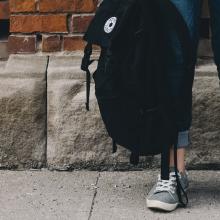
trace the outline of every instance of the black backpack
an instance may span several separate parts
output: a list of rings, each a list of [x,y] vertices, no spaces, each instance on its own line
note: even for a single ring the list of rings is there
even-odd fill
[[[138,164],[140,156],[161,154],[161,179],[169,179],[169,148],[174,145],[175,155],[174,159],[176,168],[177,162],[177,148],[178,130],[175,121],[176,106],[174,101],[169,93],[167,71],[167,59],[172,53],[172,47],[168,43],[168,33],[167,29],[171,27],[175,30],[181,43],[186,66],[190,68],[190,38],[187,27],[183,19],[173,4],[167,0],[104,0],[99,7],[94,18],[89,26],[87,31],[83,39],[88,42],[85,48],[81,69],[86,71],[87,81],[87,98],[86,107],[89,111],[89,99],[91,75],[88,67],[94,61],[90,59],[93,44],[100,45],[101,51],[97,68],[93,75],[95,83],[95,93],[98,103],[101,115],[109,135],[113,141],[113,154],[117,149],[117,143],[131,151],[130,162],[133,164]],[[177,179],[179,200],[184,207],[188,201],[187,196],[182,188],[177,175],[177,168],[175,170]],[[181,189],[186,196],[186,203],[184,203],[181,197]],[[186,83],[189,76],[187,72],[186,77]]]

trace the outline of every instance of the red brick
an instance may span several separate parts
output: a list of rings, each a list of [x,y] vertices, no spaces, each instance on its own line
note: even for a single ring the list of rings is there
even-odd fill
[[[60,12],[67,11],[65,12],[74,11],[75,7],[75,1],[73,0],[39,0],[39,11],[42,12]]]
[[[75,0],[76,3],[75,4],[76,6],[75,11],[81,13],[90,12],[94,12],[96,9],[98,2],[98,0]]]
[[[61,49],[61,40],[59,35],[43,35],[42,40],[42,51],[45,52],[53,52],[60,51]]]
[[[9,5],[8,1],[0,1],[0,19],[9,19]]]
[[[87,30],[88,26],[90,23],[93,17],[93,16],[90,15],[86,16],[82,15],[84,16],[72,16],[71,24],[72,32],[85,32]]]
[[[22,36],[10,35],[8,39],[8,45],[9,53],[35,53],[36,51],[36,36],[34,35],[30,36]]]
[[[67,15],[63,14],[62,15],[56,14],[58,15],[14,15],[10,17],[10,32],[15,32],[15,33],[19,32],[24,33],[43,32],[58,33],[66,33],[67,31]]]
[[[9,0],[10,4],[10,10],[12,13],[21,12],[32,12],[36,11],[36,1],[34,0]]]
[[[64,50],[69,51],[81,50],[84,49],[85,45],[85,43],[82,38],[81,36],[65,36],[63,40],[63,46]]]
[[[77,12],[81,13],[90,12],[94,12],[97,6],[97,0],[39,0],[39,11],[42,12]]]

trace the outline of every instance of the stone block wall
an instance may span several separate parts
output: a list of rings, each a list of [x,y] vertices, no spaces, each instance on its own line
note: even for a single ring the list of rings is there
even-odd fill
[[[46,68],[48,60],[47,56],[31,56],[25,57],[21,55],[18,57],[11,55],[4,69],[0,71],[0,152],[0,168],[31,168],[29,167],[37,168],[45,166],[46,160]]]
[[[0,65],[0,168],[11,168],[16,169],[39,168],[46,167],[50,169],[66,170],[86,168],[95,170],[100,169],[132,169],[160,167],[160,157],[142,157],[141,162],[138,167],[134,167],[129,164],[129,152],[119,145],[117,153],[112,154],[112,141],[109,137],[101,118],[95,95],[94,86],[94,81],[91,85],[90,111],[86,111],[85,105],[86,97],[85,74],[80,69],[81,56],[76,55],[70,56],[11,55],[6,65]],[[186,160],[188,168],[216,169],[220,167],[220,128],[220,94],[219,81],[217,75],[216,67],[212,64],[198,68],[194,83],[193,96],[193,122],[190,134],[191,144],[187,152]],[[95,70],[96,64],[94,61],[91,71]]]

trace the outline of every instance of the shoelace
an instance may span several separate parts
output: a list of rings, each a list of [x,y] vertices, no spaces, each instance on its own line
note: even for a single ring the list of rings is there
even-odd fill
[[[156,192],[166,191],[168,192],[175,193],[176,188],[177,184],[175,174],[175,172],[170,172],[170,175],[169,180],[162,180],[160,174],[158,176],[158,180],[157,185],[155,191]],[[180,174],[178,172],[178,176],[181,178]]]

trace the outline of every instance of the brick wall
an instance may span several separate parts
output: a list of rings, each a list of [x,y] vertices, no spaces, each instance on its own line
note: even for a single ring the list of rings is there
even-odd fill
[[[69,51],[80,50],[84,47],[84,43],[82,40],[83,33],[86,29],[96,9],[98,0],[0,0],[0,59],[2,51],[5,57],[6,55],[6,48],[11,53],[34,53],[38,51],[47,52]],[[206,49],[202,49],[201,55],[206,55],[210,47],[210,42],[207,38],[210,36],[207,0],[205,0],[204,3],[203,15],[201,33],[201,37],[205,39],[201,45]],[[10,29],[6,26],[10,23]],[[6,44],[7,38],[8,39],[7,46]],[[10,18],[10,22],[7,22]],[[9,12],[9,7],[10,9],[10,15]]]
[[[98,0],[9,0],[10,14],[10,35],[8,41],[8,45],[10,53],[33,53],[37,51],[48,52],[54,52],[66,50],[67,51],[81,50],[84,45],[82,38],[83,33],[86,29],[96,9]]]

